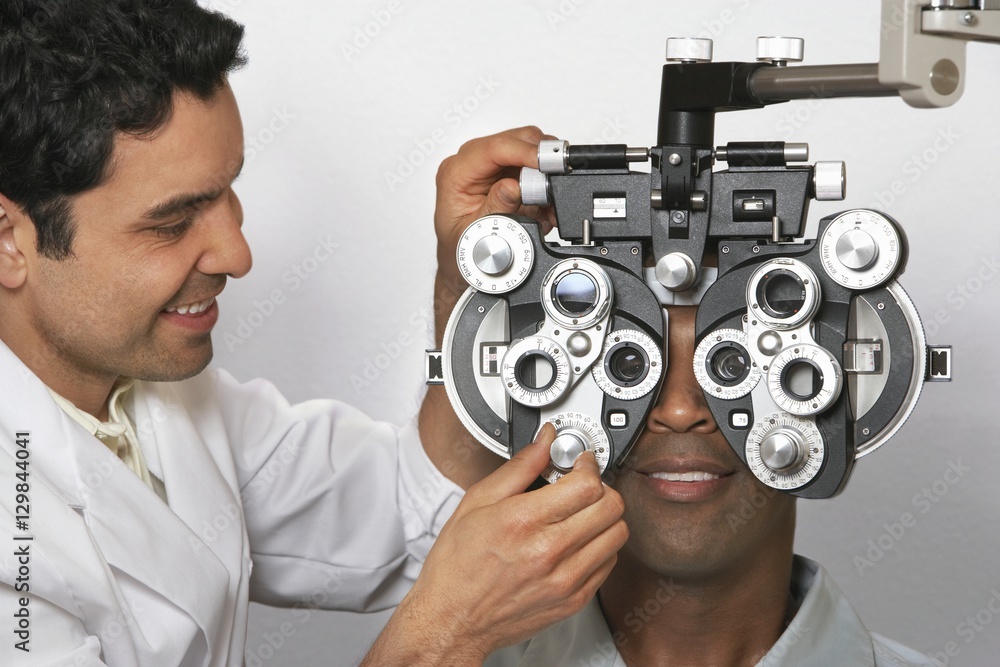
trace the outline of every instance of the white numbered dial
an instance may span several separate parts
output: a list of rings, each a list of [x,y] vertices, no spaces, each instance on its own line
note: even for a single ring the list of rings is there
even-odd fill
[[[843,375],[836,359],[825,349],[817,345],[801,344],[783,349],[773,360],[768,370],[767,385],[772,399],[784,411],[801,416],[816,414],[828,408],[840,396]]]
[[[574,411],[565,411],[552,416],[547,420],[555,426],[557,431],[556,438],[550,450],[551,460],[542,477],[552,484],[571,469],[577,455],[587,450],[593,452],[601,472],[605,472],[610,456],[610,442],[607,434],[599,423],[587,415]]]
[[[608,333],[603,350],[592,369],[594,379],[603,392],[610,396],[625,400],[634,400],[645,396],[658,386],[662,373],[662,355],[659,348],[649,336],[638,330],[624,329]]]
[[[746,395],[756,387],[761,377],[761,370],[748,351],[746,334],[738,329],[718,329],[702,339],[694,353],[694,370],[695,376],[704,391],[710,395],[727,400],[732,400]]]
[[[541,336],[533,336],[514,343],[507,351],[503,358],[501,366],[501,376],[505,389],[512,399],[523,405],[530,407],[539,407],[548,405],[559,399],[568,388],[571,377],[570,361],[566,351],[554,340]]]
[[[520,224],[505,216],[494,215],[478,219],[463,232],[457,248],[457,264],[463,276],[470,286],[480,291],[495,294],[505,293],[514,289],[527,278],[533,265],[534,249],[530,237]]]
[[[748,434],[746,444],[746,458],[749,468],[758,479],[769,487],[784,491],[791,491],[803,487],[814,479],[822,467],[824,456],[824,441],[814,422],[784,413],[775,413],[756,423]]]
[[[833,220],[826,229],[820,241],[823,266],[829,277],[843,286],[855,289],[869,289],[882,284],[892,278],[898,268],[903,251],[900,235],[895,225],[885,217],[875,211],[859,209],[845,212]]]

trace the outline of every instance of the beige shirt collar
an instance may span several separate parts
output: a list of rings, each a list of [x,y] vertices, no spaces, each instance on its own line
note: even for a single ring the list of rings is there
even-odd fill
[[[87,412],[81,410],[70,401],[46,386],[53,399],[66,414],[99,440],[145,483],[165,500],[165,491],[162,481],[152,476],[145,461],[144,456],[125,406],[130,396],[136,380],[126,377],[115,384],[108,403],[109,421],[103,422]]]

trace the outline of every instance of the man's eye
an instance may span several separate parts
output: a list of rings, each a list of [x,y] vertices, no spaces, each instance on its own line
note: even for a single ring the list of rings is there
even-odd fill
[[[178,223],[168,226],[151,228],[154,233],[160,236],[169,238],[182,235],[193,223],[193,219],[188,217]]]

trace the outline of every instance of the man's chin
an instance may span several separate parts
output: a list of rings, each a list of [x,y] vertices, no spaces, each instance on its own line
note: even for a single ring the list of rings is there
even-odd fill
[[[175,382],[185,380],[197,375],[207,368],[213,357],[213,350],[210,338],[206,343],[197,350],[189,350],[175,356],[166,355],[166,357],[153,363],[144,364],[134,372],[125,374],[135,379],[148,382]]]

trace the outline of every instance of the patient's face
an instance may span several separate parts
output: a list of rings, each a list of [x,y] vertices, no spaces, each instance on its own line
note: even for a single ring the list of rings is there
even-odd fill
[[[647,428],[625,462],[625,467],[612,484],[626,502],[625,517],[631,536],[619,559],[624,567],[640,565],[668,576],[697,576],[721,572],[746,563],[746,559],[761,555],[765,547],[774,548],[779,534],[790,540],[794,519],[794,498],[774,491],[760,483],[731,448],[713,419],[693,372],[695,307],[670,307],[669,316],[668,369],[659,399],[647,421]]]

